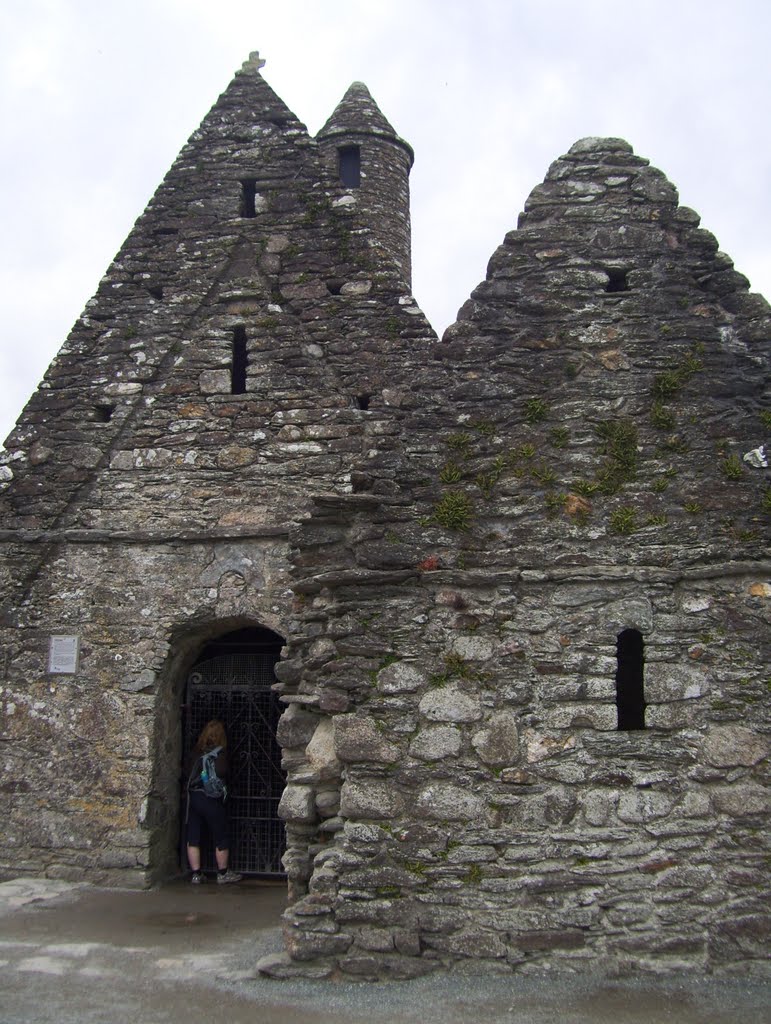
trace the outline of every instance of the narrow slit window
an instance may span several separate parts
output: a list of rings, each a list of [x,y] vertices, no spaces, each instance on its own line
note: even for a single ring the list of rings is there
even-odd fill
[[[339,164],[339,175],[341,183],[348,188],[359,188],[361,179],[361,158],[359,145],[342,147],[338,150]]]
[[[356,406],[359,410],[369,410],[370,401],[372,396],[371,393],[362,393],[357,395],[355,400]]]
[[[645,709],[643,671],[644,659],[644,646],[642,634],[637,629],[626,629],[617,636],[616,702],[618,715],[617,723],[618,731],[645,730]]]
[[[246,331],[244,326],[240,325],[235,327],[233,331],[231,373],[231,394],[244,394],[246,390],[247,370],[248,360]]]
[[[256,217],[256,179],[247,179],[241,181],[242,190],[241,199],[241,216],[245,218],[252,218]]]
[[[627,270],[616,268],[606,268],[606,273],[608,277],[608,281],[606,287],[606,292],[612,293],[617,292],[626,292],[631,290],[627,278]]]

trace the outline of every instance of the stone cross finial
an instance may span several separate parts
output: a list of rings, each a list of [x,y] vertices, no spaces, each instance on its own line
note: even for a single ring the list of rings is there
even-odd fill
[[[259,51],[252,51],[249,56],[249,63],[254,66],[259,70],[266,65],[266,61],[260,58]]]

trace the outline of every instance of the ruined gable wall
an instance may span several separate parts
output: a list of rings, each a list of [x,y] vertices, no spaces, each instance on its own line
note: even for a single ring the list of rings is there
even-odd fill
[[[296,534],[295,585],[302,624],[278,670],[289,707],[280,728],[290,776],[283,806],[290,843],[287,861],[295,903],[286,916],[287,959],[262,964],[267,973],[342,971],[366,977],[409,976],[470,958],[492,970],[530,969],[544,965],[762,970],[767,898],[762,824],[768,813],[768,649],[767,472],[741,458],[767,438],[767,305],[752,295],[664,178],[617,140],[589,140],[555,164],[447,337],[429,389],[394,446],[385,439],[366,467],[374,481],[389,481],[392,498],[330,496]],[[615,693],[618,635],[635,629],[644,637],[646,730],[618,732]],[[625,274],[625,290],[607,290],[614,269]]]
[[[392,361],[402,366],[414,348],[424,351],[435,339],[396,266],[380,254],[355,199],[326,174],[315,143],[254,70],[247,65],[196,132],[130,236],[8,442],[12,476],[3,494],[3,763],[9,783],[2,797],[6,827],[0,862],[11,869],[134,885],[175,869],[182,686],[197,649],[215,632],[260,623],[283,635],[293,629],[286,565],[288,525],[303,516],[310,490],[342,492],[352,489],[351,468],[402,413],[389,405],[387,389]],[[48,638],[55,633],[79,635],[82,653],[76,677],[51,677],[47,671]],[[245,394],[230,394],[231,345],[235,325],[245,329],[249,353]],[[254,216],[243,217],[243,179],[254,187]]]

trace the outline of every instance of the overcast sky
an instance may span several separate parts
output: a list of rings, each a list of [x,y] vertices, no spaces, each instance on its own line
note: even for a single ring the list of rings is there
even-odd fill
[[[769,125],[771,6],[767,0],[548,0],[271,0],[3,0],[0,12],[0,114],[1,138],[0,327],[0,440],[4,438],[178,151],[252,50],[261,51],[266,79],[314,134],[353,80],[364,80],[387,118],[416,151],[412,185],[414,295],[440,334],[484,274],[488,258],[515,221],[530,190],[542,180],[551,161],[588,134],[621,136],[669,177],[756,290],[771,298],[771,131]]]

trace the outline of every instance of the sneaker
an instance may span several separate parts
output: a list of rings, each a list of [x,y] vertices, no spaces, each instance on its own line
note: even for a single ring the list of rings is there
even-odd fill
[[[217,884],[226,884],[239,882],[243,876],[239,873],[234,872],[229,870],[217,874]]]
[[[190,880],[192,885],[198,885],[206,883],[206,877],[202,872],[198,871],[193,873]]]

